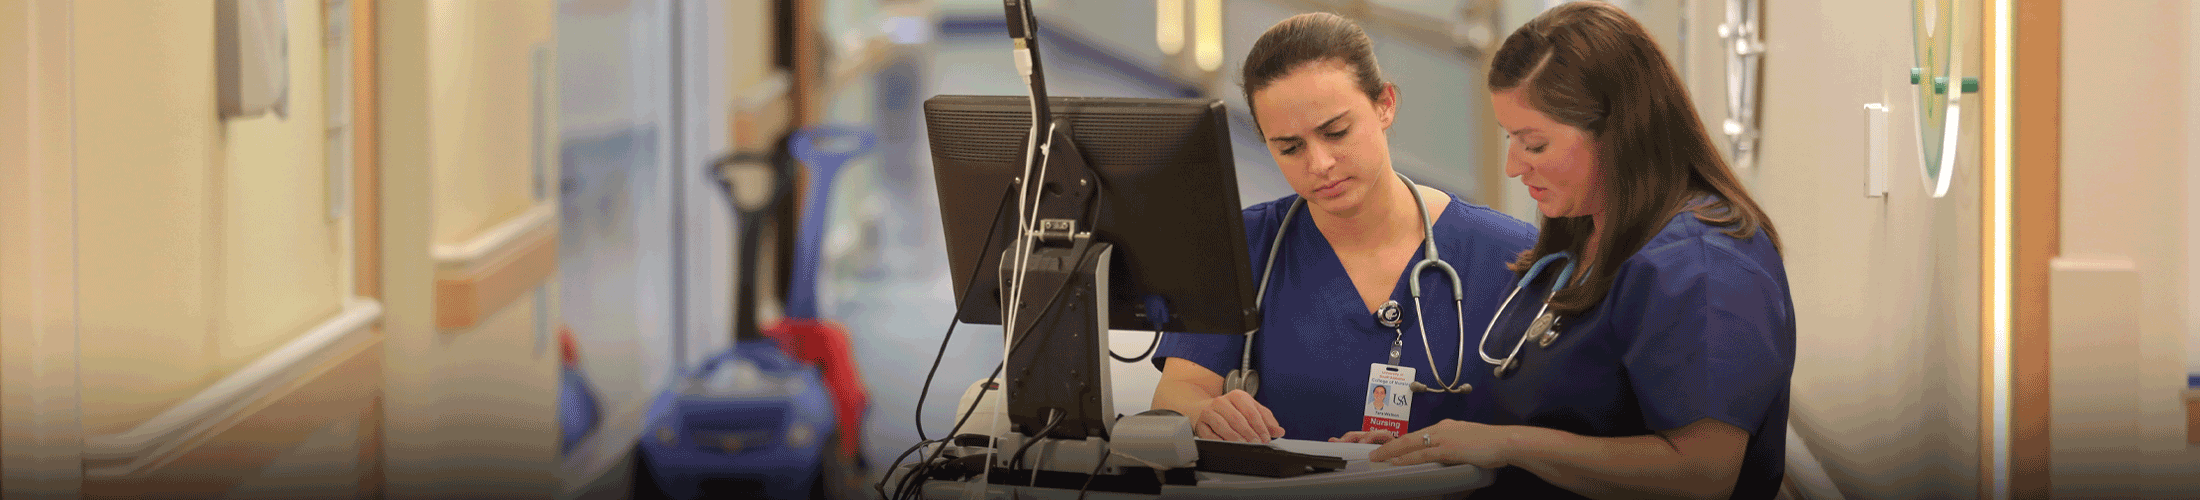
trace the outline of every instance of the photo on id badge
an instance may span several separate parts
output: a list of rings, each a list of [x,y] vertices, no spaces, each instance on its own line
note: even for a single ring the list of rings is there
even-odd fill
[[[1363,431],[1387,430],[1394,435],[1404,435],[1410,414],[1411,394],[1409,385],[1413,379],[1414,368],[1375,363],[1372,367],[1363,410]]]

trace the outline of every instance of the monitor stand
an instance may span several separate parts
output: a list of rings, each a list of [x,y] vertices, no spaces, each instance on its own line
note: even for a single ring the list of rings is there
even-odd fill
[[[1130,466],[1189,467],[1196,457],[1188,421],[1181,416],[1136,416],[1123,419],[1127,427],[1118,427],[1106,357],[1110,290],[1108,285],[1114,245],[1094,239],[1090,230],[1096,218],[1100,181],[1071,137],[1069,121],[1056,118],[1047,132],[1050,136],[1039,183],[1012,182],[1011,189],[1021,189],[1037,203],[1035,230],[1001,253],[998,277],[1002,308],[1015,307],[1015,321],[1005,329],[1011,342],[1003,373],[1007,425],[988,464],[994,481],[1078,489],[1096,469],[1104,476],[1122,476]],[[1118,481],[1109,478],[1092,486],[1100,491],[1148,490],[1161,484],[1107,485]],[[1020,257],[1023,267],[1021,291],[1011,297],[1010,281],[1016,277]],[[1190,475],[1179,474],[1168,482],[1190,481]],[[1140,458],[1109,460],[1113,454]],[[1153,482],[1152,475],[1141,475],[1139,482]],[[1009,482],[1005,476],[1023,476]]]
[[[1073,222],[1061,219],[1042,220],[1039,241],[1053,244],[1032,249],[1013,333],[1018,334],[1005,365],[1008,430],[1002,434],[992,455],[990,482],[1048,488],[1154,493],[1166,484],[1192,484],[1196,479],[1189,472],[1198,457],[1188,419],[1170,412],[1116,418],[1106,357],[1108,278],[1113,246],[1092,240],[1089,233],[1077,233]],[[1169,474],[1131,473],[1156,467],[1179,469]],[[1015,256],[1013,248],[1003,259]]]
[[[1011,343],[1002,378],[1007,424],[991,463],[997,480],[1007,474],[1029,482],[1039,477],[1036,471],[1088,474],[1103,460],[1115,413],[1105,358],[1101,355],[1107,332],[1107,273],[1113,246],[1070,231],[1075,223],[1059,219],[1041,220],[1043,238],[1025,257],[1028,266],[1019,300],[1002,302],[1016,305],[1015,327],[1008,329]],[[1018,252],[1014,246],[1002,255],[1002,290],[1007,291]]]
[[[1113,247],[1107,243],[1092,241],[1088,233],[1061,236],[1067,246],[1038,246],[1029,252],[1021,297],[1016,303],[1015,328],[1008,330],[1014,336],[1004,369],[1010,430],[1023,436],[1081,440],[1091,437],[1106,439],[1114,416],[1109,377],[1102,353],[1107,332],[1108,269]],[[1067,233],[1074,230],[1074,223],[1065,219],[1043,220],[1041,233]],[[1012,269],[1013,250],[1004,254],[1003,270]],[[1054,236],[1042,236],[1043,245]]]
[[[1049,138],[1037,183],[1013,182],[1036,205],[1034,231],[1002,252],[999,277],[1004,324],[1008,308],[1014,307],[1014,325],[1007,325],[1010,346],[1004,368],[1008,428],[992,466],[1012,471],[1044,470],[1088,474],[1107,457],[1106,446],[1115,417],[1106,353],[1110,293],[1108,285],[1114,245],[1092,238],[1101,184],[1072,137],[1069,121],[1057,118],[1045,132]],[[1016,278],[1019,258],[1023,267],[1021,294],[1011,297],[1010,281]],[[1030,439],[1041,440],[1025,450],[1019,463],[1014,453]]]

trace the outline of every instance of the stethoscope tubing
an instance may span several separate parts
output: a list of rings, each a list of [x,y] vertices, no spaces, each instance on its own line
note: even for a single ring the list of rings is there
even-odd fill
[[[1439,374],[1431,374],[1443,387],[1431,391],[1444,392],[1462,392],[1469,388],[1458,382],[1463,377],[1464,337],[1463,283],[1453,266],[1442,260],[1434,240],[1433,222],[1416,183],[1401,173],[1396,176],[1408,187],[1424,226],[1423,259],[1414,264],[1408,276],[1408,289],[1414,301],[1416,322],[1424,344],[1424,352],[1433,370],[1436,365],[1427,335],[1421,302],[1420,273],[1430,267],[1435,267],[1449,278],[1455,301],[1455,310],[1460,324],[1458,335],[1459,342],[1453,377],[1450,382],[1443,381]],[[1303,197],[1295,200],[1287,210],[1269,247],[1256,297],[1255,310],[1262,308],[1275,265],[1275,258],[1296,213],[1306,203]],[[1254,336],[1260,332],[1257,328],[1248,332],[1241,353],[1241,365],[1226,380],[1232,385],[1240,385],[1237,381],[1258,380],[1251,363]],[[1250,393],[1256,387],[1226,387],[1226,390],[1243,389]]]
[[[1508,362],[1517,365],[1515,361],[1526,340],[1534,334],[1534,319],[1508,354],[1503,358],[1494,358],[1487,354],[1486,345],[1489,336],[1497,322],[1504,317],[1511,301],[1535,279],[1553,261],[1564,258],[1567,262],[1563,267],[1550,293],[1538,308],[1536,314],[1530,318],[1540,318],[1549,312],[1549,296],[1554,296],[1558,291],[1566,286],[1575,268],[1575,263],[1569,252],[1562,251],[1546,255],[1540,259],[1530,268],[1498,307],[1478,343],[1478,355],[1487,363],[1500,367],[1499,375],[1503,376]]]

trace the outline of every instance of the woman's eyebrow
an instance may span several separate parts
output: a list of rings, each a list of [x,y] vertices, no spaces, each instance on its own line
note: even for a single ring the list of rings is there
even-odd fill
[[[1318,130],[1326,129],[1346,116],[1349,112],[1349,110],[1339,113],[1331,118],[1326,120],[1314,128]],[[1296,135],[1279,135],[1268,138],[1268,142],[1303,142],[1303,138]]]

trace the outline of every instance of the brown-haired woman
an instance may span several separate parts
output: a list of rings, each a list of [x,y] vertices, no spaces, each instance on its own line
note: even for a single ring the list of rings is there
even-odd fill
[[[1674,70],[1639,23],[1612,5],[1580,1],[1552,8],[1511,34],[1493,58],[1488,82],[1496,119],[1510,139],[1506,173],[1527,184],[1544,218],[1538,242],[1509,266],[1524,283],[1484,336],[1483,357],[1498,379],[1477,390],[1491,400],[1461,421],[1449,420],[1390,441],[1371,456],[1396,463],[1467,463],[1498,470],[1496,482],[1476,495],[1507,498],[1772,498],[1783,476],[1784,436],[1796,339],[1792,302],[1774,228],[1715,150]]]
[[[1258,131],[1295,194],[1245,209],[1245,228],[1256,276],[1264,276],[1261,298],[1262,329],[1250,337],[1210,335],[1165,335],[1153,359],[1164,370],[1153,405],[1192,417],[1199,437],[1257,442],[1289,434],[1300,439],[1334,438],[1371,430],[1386,438],[1470,410],[1471,386],[1489,376],[1465,350],[1466,329],[1488,322],[1512,279],[1503,266],[1532,244],[1533,226],[1438,190],[1412,184],[1393,172],[1386,137],[1400,106],[1397,88],[1382,79],[1368,36],[1354,23],[1330,13],[1296,15],[1273,26],[1253,45],[1244,65],[1243,85]],[[1257,392],[1232,388],[1224,375],[1248,364],[1261,374]],[[1426,257],[1439,257],[1457,271],[1459,288],[1435,267],[1408,270]],[[1397,385],[1383,390],[1388,399],[1380,410],[1364,399],[1377,382]],[[1415,281],[1421,291],[1418,307],[1408,289]],[[1372,380],[1378,371],[1398,379]]]

